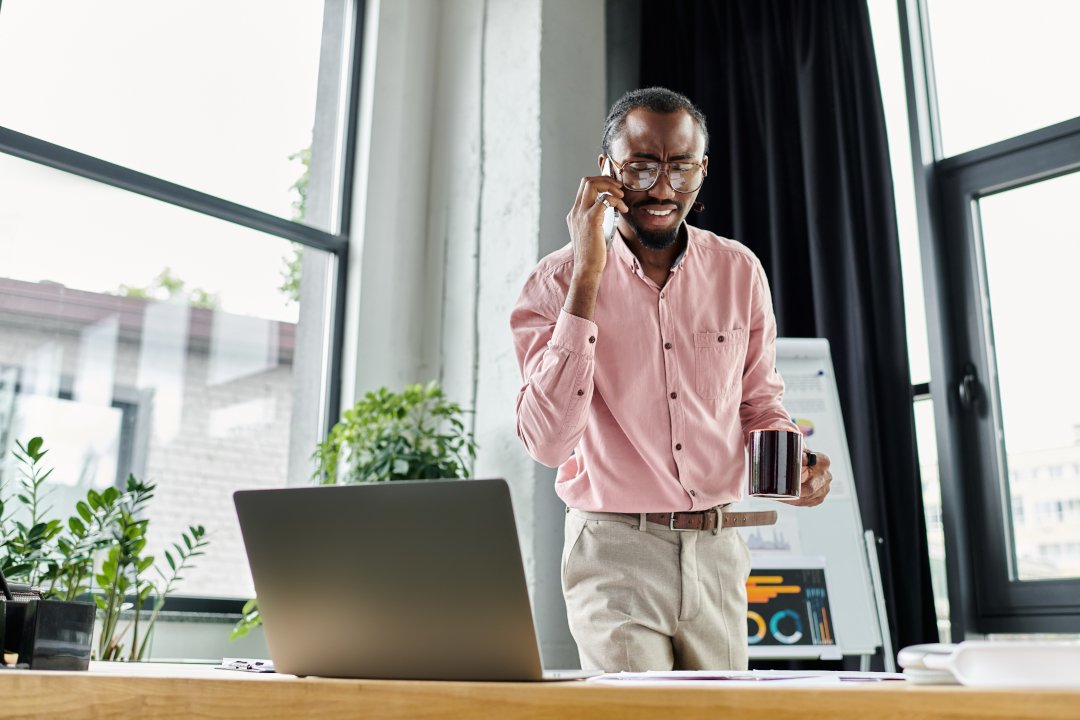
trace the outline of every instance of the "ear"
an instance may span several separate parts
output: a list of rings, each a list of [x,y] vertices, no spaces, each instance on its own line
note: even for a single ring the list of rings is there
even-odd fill
[[[604,175],[605,163],[607,156],[601,153],[598,157],[598,167],[601,173]]]
[[[709,159],[707,155],[705,155],[702,160],[702,165],[704,174],[707,175],[708,163]]]

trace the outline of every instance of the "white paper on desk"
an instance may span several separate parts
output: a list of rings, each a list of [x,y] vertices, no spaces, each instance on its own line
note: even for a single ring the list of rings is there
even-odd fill
[[[654,671],[638,673],[610,673],[590,678],[586,682],[623,686],[668,686],[679,685],[732,687],[737,686],[789,686],[810,687],[835,686],[878,681],[901,681],[905,679],[903,674],[847,671],[800,671],[755,670],[751,671]]]

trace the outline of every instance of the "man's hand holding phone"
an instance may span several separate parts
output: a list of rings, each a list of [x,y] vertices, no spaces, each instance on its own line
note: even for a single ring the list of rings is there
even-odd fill
[[[587,176],[582,179],[574,204],[567,216],[567,222],[573,250],[573,275],[564,308],[568,313],[592,320],[600,277],[606,264],[608,246],[604,231],[604,215],[610,208],[617,212],[627,212],[628,208],[623,200],[624,192],[621,183],[606,173],[600,176]],[[605,159],[602,169],[607,173],[610,163]]]
[[[628,208],[622,200],[624,193],[621,183],[609,176],[590,176],[582,179],[579,188],[575,203],[567,217],[567,221],[574,252],[574,264],[575,274],[582,271],[599,274],[606,264],[607,245],[604,233],[604,214],[610,207],[616,212],[627,212]]]

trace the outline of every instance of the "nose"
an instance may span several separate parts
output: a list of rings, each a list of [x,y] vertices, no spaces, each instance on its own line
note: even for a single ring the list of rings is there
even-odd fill
[[[648,195],[653,198],[660,199],[673,199],[676,194],[671,184],[669,176],[669,170],[665,167],[661,167],[660,172],[654,184],[648,191]]]

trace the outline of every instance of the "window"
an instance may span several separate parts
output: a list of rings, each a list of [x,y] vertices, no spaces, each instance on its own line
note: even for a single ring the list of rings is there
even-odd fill
[[[1080,175],[1080,98],[1070,70],[1079,58],[1070,34],[1080,18],[1075,2],[1043,0],[1026,4],[948,0],[903,0],[900,4],[918,224],[925,273],[932,376],[929,383],[936,424],[951,636],[960,641],[970,633],[1073,632],[1080,607],[1080,567],[1072,552],[1080,543],[1069,506],[1074,493],[1067,469],[1080,459],[1076,430],[1077,385],[1068,369],[1074,345],[1068,336],[1071,280],[1068,270],[1076,265],[1075,203]]]
[[[236,490],[310,482],[310,454],[337,414],[344,279],[360,3],[347,0],[277,4],[196,2],[170,8],[129,0],[67,5],[61,14],[30,0],[6,0],[0,20],[0,248],[0,480],[11,476],[13,440],[43,435],[54,472],[50,502],[64,518],[88,488],[120,483],[131,472],[159,487],[149,509],[150,552],[166,549],[190,523],[205,524],[210,537],[208,552],[185,577],[176,595],[241,599],[254,593],[230,495]]]
[[[315,117],[323,7],[319,1],[267,3],[256,0],[191,0],[181,3],[148,3],[141,0],[110,0],[90,3],[68,2],[59,7],[31,0],[6,0],[0,29],[0,126],[285,218],[293,217],[291,188],[303,171],[300,153],[310,146]]]
[[[1080,116],[1080,83],[1076,83],[1075,68],[1080,67],[1080,47],[1075,40],[1075,31],[1080,25],[1080,6],[1073,0],[926,0],[943,155],[951,156],[1078,116]]]

